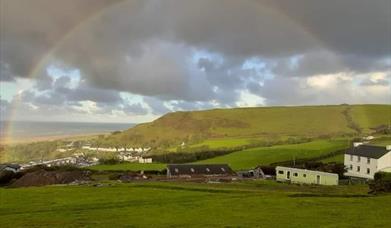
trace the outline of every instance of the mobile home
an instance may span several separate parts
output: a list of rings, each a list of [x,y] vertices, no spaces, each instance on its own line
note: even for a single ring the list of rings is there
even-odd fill
[[[339,179],[338,174],[316,171],[309,170],[303,169],[293,168],[277,166],[276,169],[276,177],[277,181],[283,182],[298,183],[306,184],[329,185],[338,185],[338,183]]]

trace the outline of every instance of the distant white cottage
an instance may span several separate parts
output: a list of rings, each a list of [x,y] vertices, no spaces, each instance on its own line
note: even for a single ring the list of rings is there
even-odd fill
[[[391,167],[391,146],[383,147],[379,146],[367,145],[360,143],[355,143],[353,147],[346,151],[344,158],[344,164],[347,169],[345,176],[355,177],[369,179],[374,179],[374,175],[376,172],[383,171],[388,172]]]

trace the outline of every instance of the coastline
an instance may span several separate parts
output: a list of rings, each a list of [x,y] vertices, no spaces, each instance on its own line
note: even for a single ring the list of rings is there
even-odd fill
[[[93,138],[98,136],[99,135],[106,135],[110,133],[104,132],[94,132],[96,133],[75,134],[58,135],[38,136],[24,137],[14,138],[8,137],[4,138],[0,138],[0,145],[12,145],[29,143],[38,142],[50,141],[61,140],[76,140]]]

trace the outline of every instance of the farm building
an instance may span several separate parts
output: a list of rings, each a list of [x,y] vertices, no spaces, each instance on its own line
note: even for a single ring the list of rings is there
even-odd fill
[[[285,167],[277,166],[276,169],[276,177],[277,181],[295,183],[311,184],[326,185],[338,185],[339,178],[337,174],[317,171],[302,169]]]
[[[175,177],[197,177],[218,176],[230,176],[235,175],[235,172],[226,164],[170,164],[168,165],[167,166],[167,176],[168,178]]]
[[[384,170],[391,168],[391,146],[383,147],[379,146],[367,145],[360,143],[355,143],[352,148],[347,150],[344,156],[344,164],[347,169],[346,176],[361,178],[370,179],[374,179],[375,173]]]

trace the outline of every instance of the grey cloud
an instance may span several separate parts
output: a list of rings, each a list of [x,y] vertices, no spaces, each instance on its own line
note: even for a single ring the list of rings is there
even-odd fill
[[[53,86],[53,78],[47,75],[48,74],[43,74],[43,75],[37,78],[36,81],[36,88],[41,91],[48,90],[52,88]]]
[[[341,72],[367,73],[373,71],[387,71],[390,66],[384,59],[375,59],[361,56],[347,55],[342,54],[338,55],[329,51],[323,50],[318,50],[315,52],[305,53],[299,56],[294,56],[277,60],[271,64],[270,69],[271,67],[273,73],[278,75],[290,77],[305,77],[323,74],[333,74]]]
[[[256,95],[259,95],[266,99],[267,105],[287,105],[304,104],[310,102],[314,97],[310,94],[306,95],[303,88],[301,88],[300,81],[299,79],[293,78],[276,77],[275,79],[265,81],[265,84],[257,91]]]
[[[9,82],[10,81],[14,81],[15,79],[13,73],[11,71],[9,64],[6,63],[0,60],[0,82],[3,81]],[[1,43],[1,38],[0,40],[0,45]],[[1,48],[0,50],[0,55],[1,53]]]
[[[390,82],[388,80],[384,79],[380,79],[375,81],[367,79],[363,81],[360,84],[360,85],[365,86],[386,86],[390,85]]]
[[[146,115],[148,112],[148,110],[139,103],[135,103],[137,104],[132,104],[128,105],[128,104],[124,106],[123,111],[127,114],[131,114],[142,115]]]
[[[151,109],[152,110],[152,114],[156,115],[160,115],[165,114],[171,111],[161,100],[151,97],[144,97],[143,100]]]
[[[20,0],[0,0],[1,12],[1,51],[2,61],[0,64],[3,70],[7,66],[9,69],[9,74],[4,74],[2,69],[1,80],[11,80],[10,76],[15,77],[27,77],[44,56],[76,26],[105,7],[122,0],[69,0],[65,1],[41,0],[28,1]]]
[[[171,104],[173,107],[173,111],[179,111],[196,110],[203,110],[208,109],[215,108],[215,106],[209,102],[196,102],[178,101],[174,101],[176,102],[171,102]]]
[[[277,76],[307,76],[339,72],[345,70],[356,72],[388,69],[382,60],[390,55],[390,0],[345,0],[341,1],[305,0],[288,1],[282,0],[256,0],[238,1],[234,0],[198,1],[169,0],[165,1],[121,1],[97,0],[74,0],[68,1],[38,0],[33,3],[17,0],[3,0],[2,5],[8,8],[2,16],[2,46],[1,80],[11,80],[13,76],[27,76],[50,50],[54,50],[47,57],[68,67],[80,69],[85,85],[75,89],[57,86],[57,94],[64,94],[69,101],[92,100],[101,103],[121,102],[117,90],[156,98],[144,100],[157,113],[164,113],[170,110],[160,103],[165,100],[182,100],[188,102],[216,100],[224,105],[232,105],[238,98],[238,91],[247,88],[253,92],[258,91],[272,103],[281,103],[281,99],[294,102],[295,96],[306,103],[309,98],[298,90],[280,91],[296,84],[296,79],[283,79],[279,77],[266,83],[260,91],[259,83],[264,76],[250,70],[239,69],[245,60],[254,57],[259,57],[268,62]],[[225,61],[220,65],[203,57],[196,63],[190,63],[194,50],[204,50],[220,54]],[[295,69],[290,66],[289,57],[303,55]],[[95,17],[89,17],[107,6]]]
[[[5,120],[8,118],[10,106],[10,102],[7,102],[9,101],[2,99],[0,96],[0,121]]]
[[[83,85],[81,85],[75,89],[71,90],[69,94],[67,96],[68,100],[73,101],[83,101],[87,100],[99,103],[102,103],[117,104],[123,101],[119,94],[119,92],[110,90],[103,90],[90,87],[88,87],[82,84]]]
[[[391,52],[391,25],[391,1],[387,0],[374,0],[370,1],[364,0],[319,1],[307,0],[297,0],[293,1],[277,0],[262,0],[272,7],[276,8],[300,24],[323,45],[331,50],[344,55],[349,54],[356,56],[363,56],[380,57],[389,56]]]

